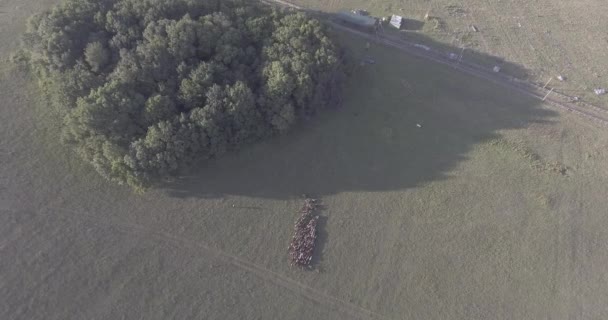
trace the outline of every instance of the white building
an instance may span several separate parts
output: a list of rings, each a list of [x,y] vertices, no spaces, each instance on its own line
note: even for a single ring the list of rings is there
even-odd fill
[[[395,15],[392,15],[390,22],[391,25],[398,29],[401,29],[403,21],[403,17]]]

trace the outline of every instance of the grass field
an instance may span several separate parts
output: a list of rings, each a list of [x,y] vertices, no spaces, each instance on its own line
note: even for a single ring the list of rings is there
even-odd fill
[[[421,34],[431,38],[428,40],[459,47],[476,50],[520,65],[529,70],[529,80],[543,85],[552,77],[550,85],[571,96],[579,96],[591,102],[608,108],[608,96],[598,97],[594,95],[593,88],[608,87],[608,69],[605,62],[608,58],[608,38],[605,32],[608,28],[608,22],[605,18],[605,2],[601,0],[559,1],[544,0],[540,1],[512,0],[507,1],[487,0],[466,0],[457,2],[445,0],[438,1],[416,0],[410,1],[394,0],[294,0],[292,2],[306,7],[332,12],[345,9],[365,9],[377,16],[396,14],[402,15],[407,19],[403,36],[410,39],[419,39]],[[434,19],[424,22],[424,17],[428,11]],[[560,82],[555,78],[560,74],[567,78],[565,82]],[[475,61],[475,56],[466,55],[466,50],[463,58]],[[477,26],[478,32],[473,31],[471,26]],[[420,41],[425,41],[424,36]]]
[[[608,133],[577,117],[549,109],[533,99],[386,48],[373,47],[367,53],[359,39],[339,35],[356,59],[372,54],[378,64],[355,69],[347,86],[344,105],[319,116],[293,133],[195,167],[174,183],[140,196],[107,182],[57,142],[57,126],[30,79],[4,62],[0,79],[1,112],[0,133],[0,319],[427,319],[607,319],[608,277],[606,273],[608,230],[605,196],[608,192]],[[320,228],[316,272],[288,268],[287,247],[304,192],[321,198],[326,206]],[[1,52],[4,58],[13,48],[26,16],[53,2],[5,1],[4,9],[11,15],[0,17]]]

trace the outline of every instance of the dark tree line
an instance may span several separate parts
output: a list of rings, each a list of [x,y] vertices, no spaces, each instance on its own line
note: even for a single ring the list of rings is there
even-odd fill
[[[228,150],[289,130],[298,119],[312,115],[318,110],[336,103],[343,74],[341,56],[320,22],[303,14],[274,10],[246,0],[67,0],[47,12],[33,16],[29,21],[23,49],[18,57],[29,63],[52,102],[64,116],[63,140],[69,143],[106,178],[138,188],[145,187],[176,172],[183,165],[197,159],[216,157]]]

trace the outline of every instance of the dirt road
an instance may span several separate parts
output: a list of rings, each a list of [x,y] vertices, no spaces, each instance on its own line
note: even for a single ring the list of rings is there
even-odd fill
[[[517,91],[523,94],[537,98],[543,101],[548,105],[555,108],[576,114],[600,125],[608,127],[608,110],[582,102],[570,103],[573,98],[553,91],[548,88],[542,88],[510,76],[493,72],[470,62],[458,61],[451,59],[446,53],[435,50],[432,47],[427,50],[423,48],[417,47],[415,43],[388,35],[383,33],[372,34],[360,31],[332,21],[327,22],[336,29],[353,34],[371,41],[395,48],[405,53],[419,57],[433,62],[438,63],[468,74],[499,84],[503,86]],[[264,0],[261,2],[269,4],[273,3],[301,10],[308,10],[304,8],[282,0]]]

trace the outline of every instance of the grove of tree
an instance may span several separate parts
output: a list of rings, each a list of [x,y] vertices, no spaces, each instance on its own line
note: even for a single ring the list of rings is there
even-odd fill
[[[248,0],[66,0],[51,10],[31,17],[24,38],[24,46],[17,58],[26,63],[38,78],[43,89],[63,118],[62,140],[74,146],[77,153],[107,179],[138,188],[145,188],[176,173],[182,167],[192,161],[217,157],[230,150],[288,130],[299,120],[339,101],[340,84],[343,79],[343,62],[339,50],[329,37],[323,24],[305,14],[276,10]]]

